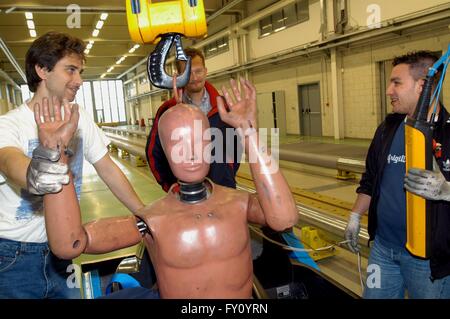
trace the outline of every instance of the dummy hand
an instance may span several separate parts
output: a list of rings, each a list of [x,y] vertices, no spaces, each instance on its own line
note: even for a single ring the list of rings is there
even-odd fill
[[[256,116],[257,112],[256,103],[256,89],[248,80],[240,79],[241,85],[241,91],[237,88],[236,81],[232,79],[230,81],[232,92],[231,96],[225,87],[222,87],[222,91],[229,109],[229,111],[226,110],[222,97],[217,97],[218,108],[220,116],[223,121],[236,129],[241,128],[245,132],[249,129],[257,129]],[[241,94],[242,89],[244,93],[243,98]]]
[[[404,186],[406,190],[417,195],[429,200],[439,200],[450,201],[450,183],[446,181],[445,177],[442,174],[436,164],[434,171],[432,171],[414,168],[410,168],[404,180]]]
[[[360,224],[361,214],[360,214],[356,212],[351,212],[349,220],[345,230],[345,239],[350,241],[347,244],[350,250],[354,253],[355,253],[359,252],[360,248],[358,244],[358,237],[360,229]]]
[[[66,164],[60,163],[58,162],[60,158],[60,150],[53,150],[39,145],[33,152],[32,159],[28,167],[26,176],[27,182],[27,190],[31,193],[37,195],[42,195],[50,193],[57,193],[62,189],[62,185],[68,184],[69,182],[68,168]]]
[[[64,116],[62,116],[60,103],[57,98],[53,98],[53,118],[50,117],[49,102],[45,97],[42,102],[42,106],[37,103],[35,104],[34,109],[35,120],[38,126],[38,134],[41,145],[55,150],[59,147],[64,150],[66,149],[78,126],[79,113],[77,104],[70,106],[67,100],[63,100]]]

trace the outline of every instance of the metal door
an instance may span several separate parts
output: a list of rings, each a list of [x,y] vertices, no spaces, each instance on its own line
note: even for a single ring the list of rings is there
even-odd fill
[[[321,106],[320,99],[320,92],[319,83],[315,83],[311,84],[303,85],[298,86],[299,102],[299,110],[301,134],[303,136],[322,136]]]

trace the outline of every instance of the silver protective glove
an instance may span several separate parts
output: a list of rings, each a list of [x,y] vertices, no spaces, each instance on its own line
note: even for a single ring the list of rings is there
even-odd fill
[[[57,193],[62,190],[62,185],[67,185],[69,182],[68,167],[66,164],[58,162],[60,158],[60,150],[55,150],[39,145],[33,152],[31,161],[28,167],[26,176],[27,182],[27,190],[31,193],[37,195],[42,195],[52,193]]]
[[[417,195],[429,200],[439,200],[450,201],[450,183],[446,181],[446,179],[438,168],[433,171],[426,170],[414,168],[410,168],[404,180],[404,186],[406,190]]]
[[[358,239],[360,228],[360,224],[361,214],[356,212],[351,212],[345,231],[345,239],[349,241],[347,244],[350,250],[354,253],[356,253],[360,251],[360,246],[358,243]]]

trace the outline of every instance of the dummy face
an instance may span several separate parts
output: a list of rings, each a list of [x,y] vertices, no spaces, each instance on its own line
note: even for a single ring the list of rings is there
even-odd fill
[[[56,63],[51,72],[46,69],[40,69],[36,71],[43,80],[40,85],[44,85],[45,88],[50,96],[56,96],[61,101],[66,98],[71,103],[75,98],[76,94],[82,83],[81,73],[83,72],[83,62],[80,56],[73,54],[65,56]]]
[[[160,117],[158,130],[162,145],[170,166],[173,173],[179,180],[190,183],[203,181],[209,171],[209,160],[211,152],[209,148],[211,138],[209,134],[209,123],[205,116],[198,108],[182,104],[178,104],[167,111]]]
[[[390,82],[386,93],[390,98],[394,113],[407,114],[412,116],[420,96],[422,90],[423,80],[415,80],[410,72],[409,65],[405,64],[398,64],[393,69],[391,73]]]

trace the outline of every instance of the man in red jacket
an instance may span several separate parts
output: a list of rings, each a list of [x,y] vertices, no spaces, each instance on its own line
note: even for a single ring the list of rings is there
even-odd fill
[[[238,154],[242,154],[238,148],[238,142],[236,137],[230,138],[230,134],[234,130],[221,120],[218,112],[216,99],[219,93],[210,83],[206,81],[207,71],[205,64],[205,60],[202,52],[193,48],[186,48],[184,51],[187,56],[191,57],[191,72],[189,82],[183,90],[182,97],[182,103],[198,106],[208,118],[210,127],[220,130],[222,139],[213,140],[213,145],[216,144],[213,149],[213,158],[216,160],[211,163],[208,177],[214,182],[220,185],[234,188],[236,187],[235,176],[239,167]],[[177,181],[170,168],[166,157],[162,148],[158,133],[158,125],[159,119],[164,112],[178,103],[174,97],[164,103],[160,106],[155,117],[151,131],[147,141],[146,150],[147,160],[152,173],[157,181],[167,193],[171,185]],[[184,72],[184,63],[177,61],[177,67],[179,75]],[[215,154],[219,149],[224,152]]]

